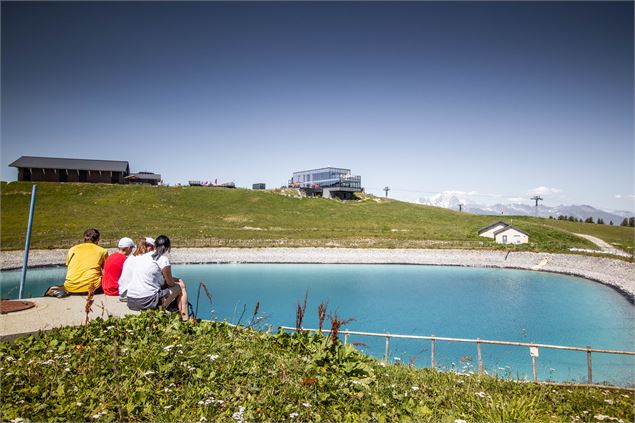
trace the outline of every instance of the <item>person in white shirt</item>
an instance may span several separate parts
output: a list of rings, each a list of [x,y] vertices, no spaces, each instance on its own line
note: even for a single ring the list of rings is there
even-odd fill
[[[170,250],[171,242],[167,236],[161,235],[155,239],[155,249],[137,257],[134,261],[132,270],[127,278],[127,300],[128,308],[132,310],[139,310],[156,309],[160,307],[165,308],[177,299],[181,318],[186,321],[189,317],[187,295],[184,280],[172,277],[171,266],[167,254]]]
[[[118,288],[119,292],[119,300],[123,302],[127,302],[127,290],[131,276],[134,271],[136,261],[138,257],[150,251],[154,251],[155,246],[153,237],[142,237],[137,240],[136,247],[133,254],[125,261],[122,269],[122,273],[119,280],[119,284]]]

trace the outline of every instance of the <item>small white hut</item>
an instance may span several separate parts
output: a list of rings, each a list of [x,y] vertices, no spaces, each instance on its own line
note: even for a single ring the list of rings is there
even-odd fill
[[[509,244],[523,244],[528,243],[528,234],[525,232],[517,228],[502,221],[499,221],[495,223],[479,230],[479,236],[495,239],[496,243]]]
[[[501,221],[497,221],[497,222],[493,224],[483,228],[479,230],[479,236],[491,238],[495,238],[494,233],[499,230],[509,226],[511,226],[505,222]]]
[[[524,244],[528,243],[528,234],[521,230],[510,225],[506,227],[498,230],[494,234],[494,238],[497,243],[508,244]]]

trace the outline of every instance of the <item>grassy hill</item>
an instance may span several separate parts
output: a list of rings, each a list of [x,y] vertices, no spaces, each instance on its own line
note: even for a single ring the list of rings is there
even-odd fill
[[[485,238],[478,237],[478,229],[496,221],[496,217],[480,216],[374,197],[367,197],[357,202],[343,202],[318,198],[299,198],[290,192],[280,192],[198,187],[158,187],[100,184],[38,183],[38,193],[32,238],[32,248],[65,248],[77,242],[86,228],[95,227],[102,231],[102,245],[113,246],[120,237],[154,236],[165,234],[171,237],[175,246],[225,246],[248,247],[283,246],[328,246],[406,248],[505,248]],[[594,249],[594,245],[570,232],[588,233],[618,244],[626,250],[633,251],[633,229],[603,225],[577,224],[529,217],[504,217],[507,221],[529,233],[531,243],[516,249],[538,251],[566,251],[572,247]],[[3,250],[23,248],[32,183],[3,183],[1,187],[1,241]]]

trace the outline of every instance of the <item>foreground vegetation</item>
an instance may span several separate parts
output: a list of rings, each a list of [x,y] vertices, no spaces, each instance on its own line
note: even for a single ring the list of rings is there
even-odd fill
[[[139,316],[93,321],[88,327],[66,328],[35,337],[18,339],[14,344],[0,343],[0,365],[3,376],[0,394],[2,421],[20,418],[37,421],[389,421],[626,421],[631,421],[634,403],[632,394],[624,390],[540,385],[390,365],[365,356],[349,345],[344,346],[329,337],[304,333],[293,335],[280,333],[275,335],[213,322],[181,322],[176,315],[171,316],[158,312],[147,312]]]
[[[291,192],[280,192],[198,187],[156,187],[100,184],[38,183],[38,195],[32,239],[32,248],[66,248],[77,242],[87,227],[98,227],[102,233],[102,245],[113,247],[121,236],[131,236],[168,234],[177,247],[231,246],[240,247],[302,246],[379,247],[388,248],[506,248],[478,235],[479,229],[496,221],[498,217],[474,215],[374,197],[366,197],[360,201],[346,202],[316,198],[298,198]],[[584,224],[570,228],[567,222],[527,217],[506,217],[505,219],[530,234],[530,245],[512,247],[519,250],[564,252],[571,248],[597,249],[595,245],[571,233],[572,229],[580,233],[588,233],[613,242],[632,252],[634,228]],[[31,189],[31,183],[12,182],[1,184],[1,241],[3,250],[23,248]]]

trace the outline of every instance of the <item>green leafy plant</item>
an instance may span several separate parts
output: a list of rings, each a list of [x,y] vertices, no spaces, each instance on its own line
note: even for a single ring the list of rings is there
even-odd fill
[[[22,419],[36,421],[413,421],[596,421],[632,421],[633,393],[627,390],[541,385],[500,380],[490,377],[386,365],[331,337],[305,331],[297,334],[279,332],[273,335],[220,322],[182,322],[178,316],[153,311],[120,319],[94,320],[85,327],[72,327],[0,343],[0,371],[2,375],[0,410],[3,421]]]

